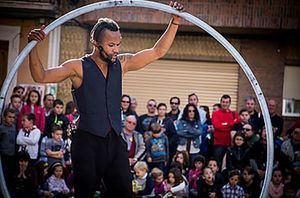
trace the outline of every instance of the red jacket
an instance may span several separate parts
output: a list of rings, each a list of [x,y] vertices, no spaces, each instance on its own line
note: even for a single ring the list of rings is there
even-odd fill
[[[234,124],[238,122],[239,122],[239,117],[237,112],[234,112],[230,110],[224,111],[226,110],[220,109],[212,114],[212,122],[214,129],[214,145],[223,146],[229,146],[231,142],[231,137],[230,133]]]
[[[35,124],[37,127],[42,133],[44,132],[45,124],[45,112],[43,108],[43,107],[36,105],[34,107],[34,113],[36,117],[36,121]],[[18,129],[19,131],[22,127],[22,122],[21,124],[22,118],[22,116],[27,113],[30,113],[31,111],[31,105],[27,105],[27,104],[23,106],[18,116]]]

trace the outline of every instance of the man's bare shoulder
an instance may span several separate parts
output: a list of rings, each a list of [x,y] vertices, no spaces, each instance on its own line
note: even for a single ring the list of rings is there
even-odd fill
[[[80,58],[76,59],[70,59],[64,62],[61,66],[66,67],[75,67],[73,68],[77,67],[82,66],[82,59]]]
[[[131,59],[133,56],[133,54],[129,53],[122,53],[124,54],[120,54],[119,53],[118,58],[122,66],[122,71],[123,75],[128,71],[129,71],[127,64],[127,61]]]

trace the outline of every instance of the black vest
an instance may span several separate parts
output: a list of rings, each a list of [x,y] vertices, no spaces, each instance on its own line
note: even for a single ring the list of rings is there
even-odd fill
[[[82,57],[82,63],[83,77],[81,86],[77,89],[74,89],[73,95],[78,107],[80,115],[80,119],[78,129],[86,131],[98,136],[105,137],[112,128],[117,134],[120,134],[122,130],[121,127],[121,106],[120,106],[122,87],[122,73],[121,64],[118,59],[113,63],[108,65],[108,70],[107,79],[106,79],[97,65],[90,57]]]

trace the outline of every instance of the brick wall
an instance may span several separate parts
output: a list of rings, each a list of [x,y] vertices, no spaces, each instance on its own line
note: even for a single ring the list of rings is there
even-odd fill
[[[188,12],[208,23],[212,26],[219,27],[229,27],[252,28],[275,29],[300,29],[300,5],[298,0],[257,0],[253,1],[239,0],[236,1],[232,0],[206,0],[200,1],[192,0],[181,0]],[[169,14],[150,9],[122,7],[124,8],[115,8],[100,10],[81,16],[80,19],[83,22],[92,22],[101,17],[110,17],[119,22],[145,23],[156,24],[163,24],[168,22],[170,18]],[[85,2],[79,5],[84,5],[97,1],[95,0],[86,0]],[[162,0],[158,0],[162,3],[166,4],[170,1]],[[185,22],[183,22],[187,25],[192,25]]]

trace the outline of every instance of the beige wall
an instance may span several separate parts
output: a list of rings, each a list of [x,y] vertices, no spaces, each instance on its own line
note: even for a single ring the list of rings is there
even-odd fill
[[[0,25],[18,26],[21,28],[20,37],[20,44],[19,48],[20,50],[19,54],[27,44],[27,36],[31,29],[36,28],[40,26],[35,20],[31,20],[11,19],[0,19]],[[18,71],[18,75],[17,82],[19,84],[35,84],[31,76],[29,68],[29,58],[27,57],[24,61],[22,65],[20,67]],[[45,41],[38,45],[38,49],[41,61],[44,65],[46,69],[47,66],[47,62],[48,56],[47,57],[48,51],[48,39],[45,40]],[[10,93],[7,94],[10,95]]]

